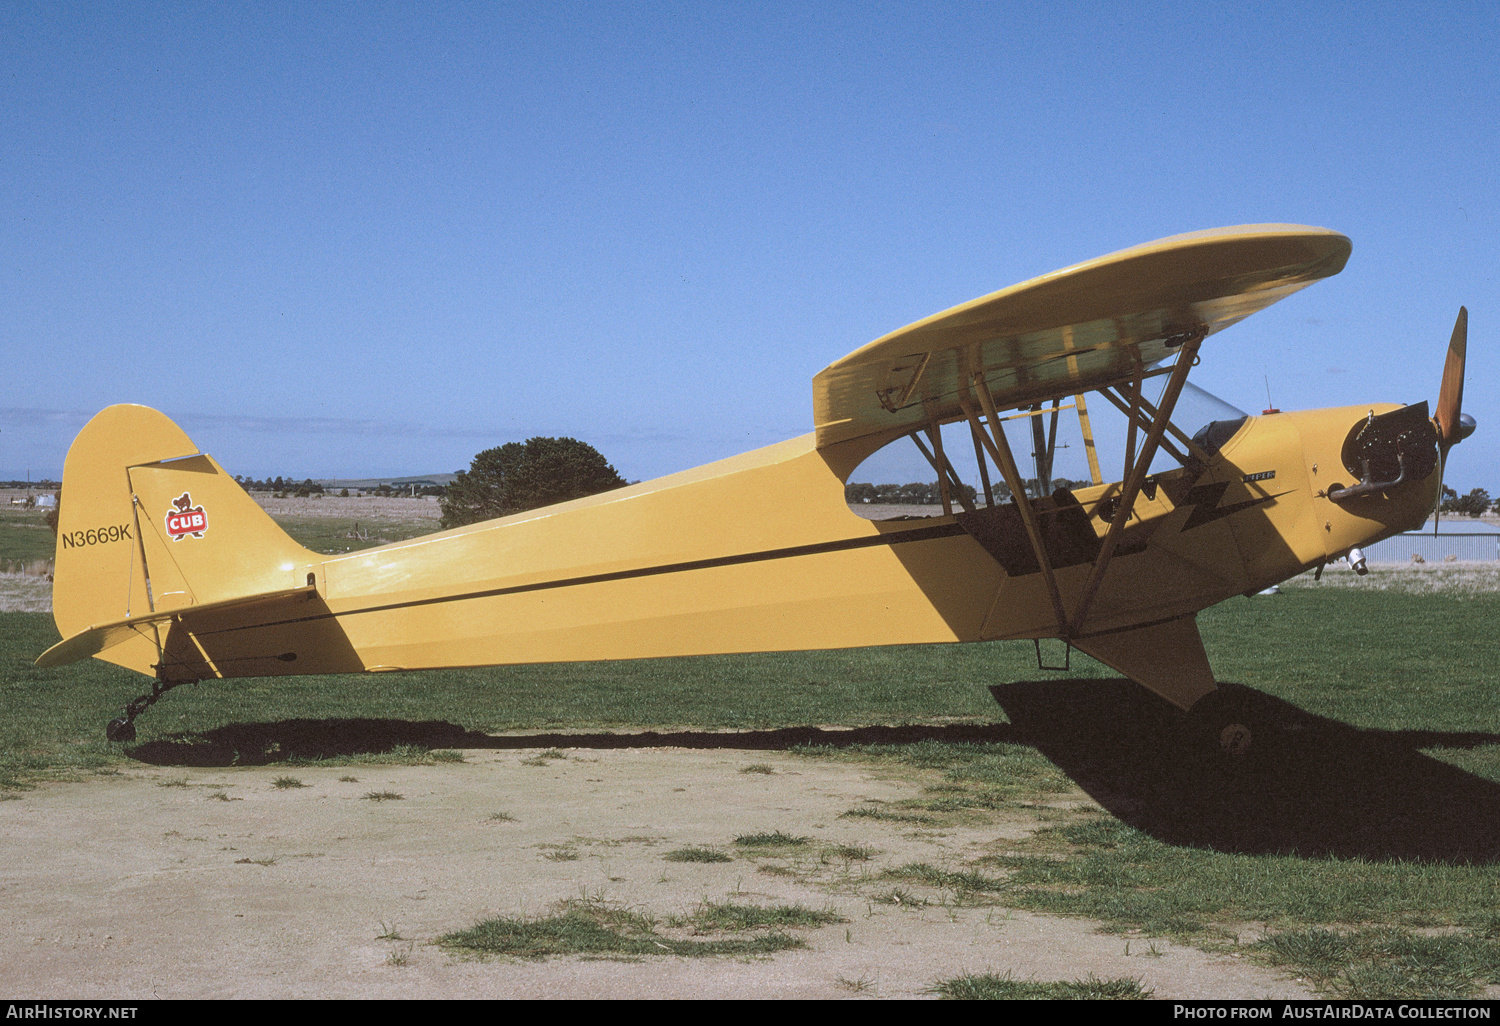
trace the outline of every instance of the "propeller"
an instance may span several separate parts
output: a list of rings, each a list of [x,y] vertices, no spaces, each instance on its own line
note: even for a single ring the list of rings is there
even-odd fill
[[[1474,431],[1476,424],[1472,417],[1462,413],[1462,401],[1464,386],[1468,316],[1466,308],[1461,306],[1452,333],[1442,377],[1434,419],[1439,437],[1439,487],[1434,515],[1434,534],[1436,535],[1443,495],[1443,479],[1449,449]]]

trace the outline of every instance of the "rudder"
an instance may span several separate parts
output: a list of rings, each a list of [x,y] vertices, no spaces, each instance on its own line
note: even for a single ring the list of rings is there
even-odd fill
[[[231,477],[163,414],[141,405],[116,405],[97,414],[76,437],[65,462],[54,575],[53,610],[55,623],[65,639],[98,625],[286,589],[304,583],[308,570],[323,559],[290,539]],[[156,628],[142,625],[136,638],[110,647],[98,657],[149,674],[160,657]]]

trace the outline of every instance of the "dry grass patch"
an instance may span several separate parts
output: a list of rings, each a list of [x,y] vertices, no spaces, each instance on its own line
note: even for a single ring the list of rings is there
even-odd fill
[[[654,916],[598,900],[575,900],[559,904],[556,914],[538,919],[495,918],[440,938],[438,944],[450,950],[481,955],[496,955],[531,960],[574,954],[633,960],[648,956],[675,955],[688,957],[769,955],[780,951],[807,946],[804,941],[779,930],[749,937],[708,940],[680,939],[659,933]]]

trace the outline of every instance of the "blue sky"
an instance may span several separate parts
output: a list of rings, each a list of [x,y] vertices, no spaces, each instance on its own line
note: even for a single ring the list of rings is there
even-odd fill
[[[1449,484],[1500,491],[1500,288],[1500,61],[1500,8],[1493,4],[975,4],[11,4],[0,6],[0,337],[9,370],[0,384],[0,478],[58,476],[72,434],[103,405],[134,401],[162,409],[233,473],[327,477],[395,476],[463,469],[477,450],[539,434],[568,434],[596,444],[628,479],[646,479],[809,431],[811,377],[827,363],[906,322],[1040,273],[1167,234],[1273,220],[1327,226],[1350,235],[1355,249],[1346,271],[1209,340],[1194,381],[1246,410],[1264,406],[1266,379],[1280,409],[1435,398],[1448,334],[1460,303],[1472,313],[1467,405],[1480,430],[1452,456]]]

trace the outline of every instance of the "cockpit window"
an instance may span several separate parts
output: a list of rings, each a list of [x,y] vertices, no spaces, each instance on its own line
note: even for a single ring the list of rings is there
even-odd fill
[[[1212,456],[1235,434],[1248,418],[1246,412],[1190,382],[1185,384],[1172,418],[1174,423],[1186,429],[1191,425],[1200,425],[1192,436],[1195,443]]]

